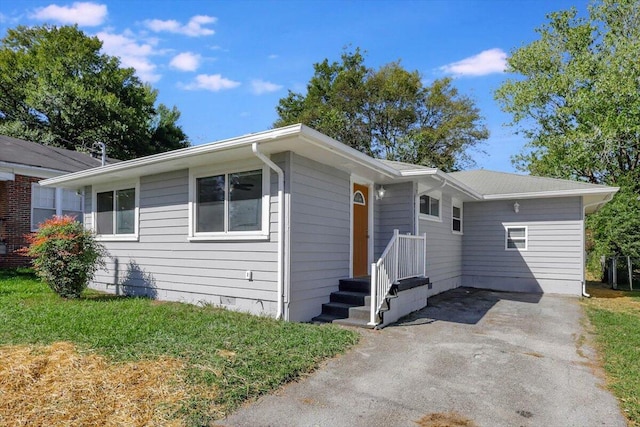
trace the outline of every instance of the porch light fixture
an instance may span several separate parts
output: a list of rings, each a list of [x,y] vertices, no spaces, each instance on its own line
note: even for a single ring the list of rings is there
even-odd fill
[[[376,199],[379,200],[383,198],[385,194],[385,188],[381,185],[377,188],[376,193]]]
[[[519,213],[520,208],[520,204],[516,201],[513,206],[514,211],[516,214]]]

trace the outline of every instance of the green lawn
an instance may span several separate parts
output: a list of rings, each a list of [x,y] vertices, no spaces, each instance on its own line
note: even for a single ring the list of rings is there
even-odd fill
[[[607,376],[608,386],[619,400],[621,407],[631,426],[640,426],[640,292],[636,291],[610,290],[600,285],[593,284],[588,291],[593,296],[585,304],[590,322],[595,328],[597,341]]]
[[[49,344],[60,341],[72,341],[82,350],[93,351],[106,356],[115,363],[129,361],[150,360],[166,357],[177,358],[185,363],[184,381],[201,389],[216,388],[220,391],[213,401],[201,395],[189,395],[178,414],[190,425],[203,425],[235,408],[242,402],[274,389],[286,382],[314,369],[320,361],[345,351],[358,340],[358,333],[336,327],[291,323],[213,308],[174,303],[161,303],[147,299],[110,296],[89,291],[80,300],[62,300],[41,283],[27,270],[0,271],[0,346],[11,344]]]

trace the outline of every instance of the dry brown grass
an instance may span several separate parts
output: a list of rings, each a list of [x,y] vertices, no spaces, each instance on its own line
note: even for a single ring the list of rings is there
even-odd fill
[[[0,426],[58,425],[147,426],[183,426],[182,420],[170,419],[179,403],[187,395],[178,374],[184,366],[180,361],[167,358],[158,360],[122,363],[111,363],[101,356],[91,353],[81,354],[72,343],[60,342],[47,346],[0,346]]]
[[[445,413],[434,413],[426,415],[419,420],[414,422],[421,427],[475,427],[476,425],[473,421],[461,415],[454,412],[447,412]]]
[[[631,312],[640,315],[640,302],[630,297],[630,293],[612,289],[607,285],[596,283],[589,283],[588,292],[592,298],[588,301],[589,305],[599,308],[608,309],[616,311],[622,311]]]

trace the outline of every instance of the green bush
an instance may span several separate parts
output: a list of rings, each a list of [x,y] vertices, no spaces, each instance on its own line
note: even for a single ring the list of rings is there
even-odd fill
[[[78,298],[98,269],[105,266],[103,258],[106,254],[104,247],[96,241],[94,235],[71,216],[56,216],[40,224],[38,231],[28,236],[29,246],[24,252],[33,258],[33,266],[38,276],[51,287],[51,289],[63,298]]]

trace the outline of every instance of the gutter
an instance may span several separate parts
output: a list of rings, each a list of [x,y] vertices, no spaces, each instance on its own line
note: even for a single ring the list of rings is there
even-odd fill
[[[616,192],[607,194],[603,200],[583,205],[582,219],[583,223],[583,269],[582,292],[582,296],[588,298],[592,297],[586,291],[586,278],[584,277],[585,273],[584,272],[586,268],[586,261],[584,245],[584,232],[585,234],[584,226],[584,222],[587,208],[593,206],[601,205],[611,201],[615,193]]]
[[[278,177],[278,240],[277,263],[277,308],[276,319],[283,319],[283,312],[284,282],[283,278],[284,266],[284,194],[284,171],[261,152],[259,150],[258,143],[254,142],[251,146],[254,154],[270,168],[277,173]]]

